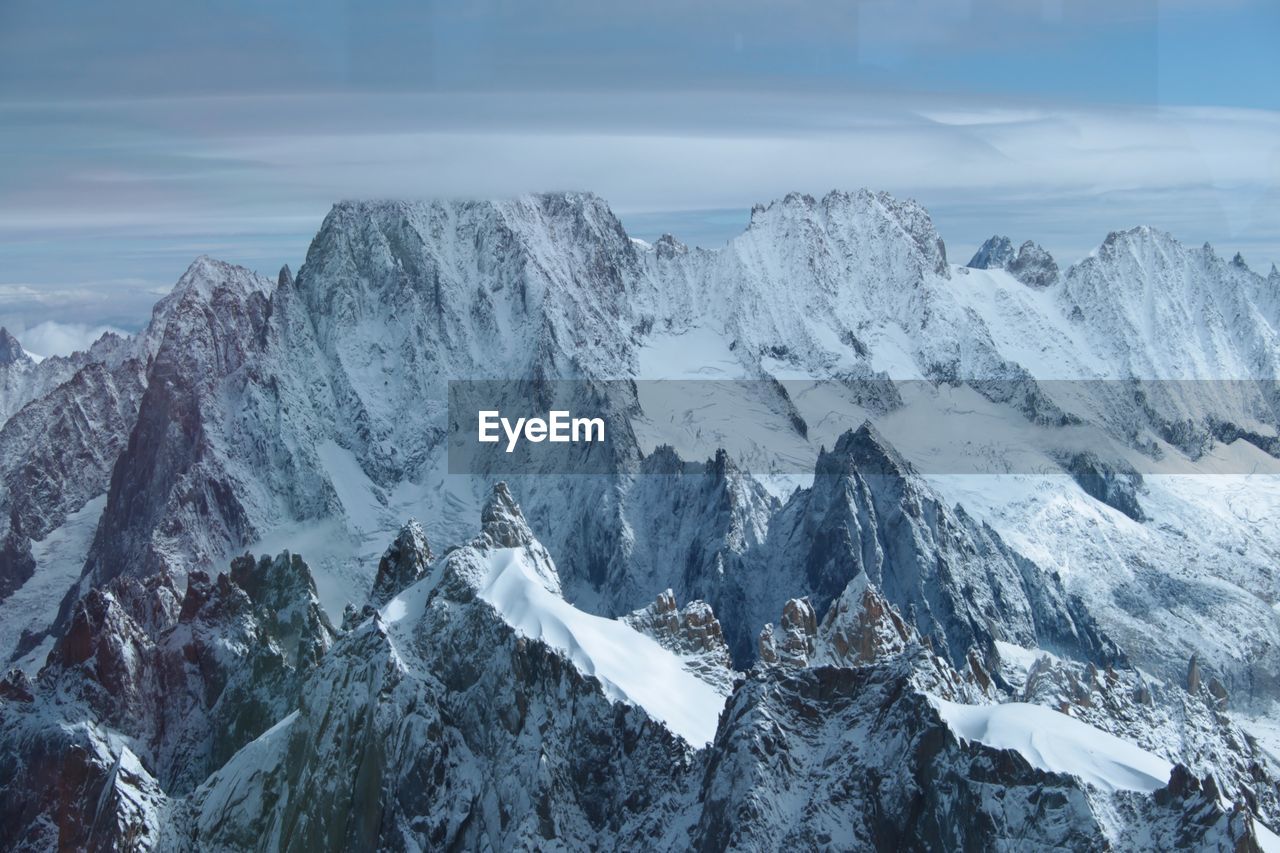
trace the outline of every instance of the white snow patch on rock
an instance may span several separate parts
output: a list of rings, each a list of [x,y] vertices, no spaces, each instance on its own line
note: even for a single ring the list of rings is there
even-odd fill
[[[713,740],[726,696],[685,669],[683,659],[621,621],[599,617],[580,611],[547,589],[521,547],[487,552],[488,574],[478,591],[481,598],[496,608],[509,623],[527,637],[538,639],[565,653],[579,670],[598,679],[612,698],[637,705],[691,744],[699,747]],[[390,614],[394,600],[386,610]]]
[[[1151,792],[1168,785],[1172,766],[1169,762],[1135,745],[1052,709],[1042,706],[1016,702],[996,705],[964,705],[931,696],[931,701],[950,728],[960,737],[995,748],[1016,750],[1033,766],[1045,771],[1068,774],[1104,791],[1129,790]]]

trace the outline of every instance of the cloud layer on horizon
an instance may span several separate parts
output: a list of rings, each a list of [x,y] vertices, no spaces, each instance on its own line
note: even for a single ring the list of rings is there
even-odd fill
[[[45,320],[135,328],[196,254],[207,253],[272,273],[285,261],[296,267],[330,203],[347,197],[497,197],[538,190],[589,189],[607,198],[637,237],[671,231],[696,244],[719,246],[745,225],[750,204],[798,190],[815,194],[864,186],[915,197],[929,208],[956,261],[994,231],[1040,241],[1067,263],[1090,250],[1111,230],[1145,222],[1192,242],[1208,240],[1262,268],[1280,257],[1280,50],[1280,6],[1270,0],[723,0],[629,4],[576,0],[450,4],[434,0],[226,2],[213,7],[148,0],[117,2],[10,0],[0,6],[0,274],[0,323],[34,325]]]
[[[117,327],[102,325],[93,326],[82,323],[65,323],[54,321],[45,321],[30,327],[18,325],[8,329],[19,341],[27,352],[38,358],[60,355],[65,356],[77,351],[84,351],[103,335],[109,332],[125,336],[128,332]]]
[[[915,198],[931,210],[954,261],[962,261],[991,232],[1040,241],[1067,264],[1093,249],[1110,230],[1148,223],[1189,242],[1213,241],[1224,252],[1240,251],[1259,270],[1280,256],[1280,112],[1223,108],[1050,107],[1012,100],[860,95],[723,93],[544,95],[350,95],[142,99],[74,104],[0,105],[9,168],[0,177],[0,322],[35,324],[45,320],[137,327],[154,301],[197,254],[208,253],[272,273],[284,262],[296,267],[330,203],[341,198],[505,197],[533,190],[590,189],[607,199],[636,236],[653,237],[665,229],[704,245],[719,245],[744,227],[750,206],[797,190],[816,194],[865,186]]]

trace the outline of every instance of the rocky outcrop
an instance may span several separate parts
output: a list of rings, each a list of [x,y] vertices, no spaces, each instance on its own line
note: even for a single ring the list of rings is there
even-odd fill
[[[103,362],[91,362],[50,393],[28,404],[0,428],[0,601],[22,585],[35,570],[29,543],[46,537],[76,511],[106,490],[116,459],[125,446],[145,387],[144,364],[131,358],[112,369]]]
[[[1026,241],[1019,248],[1017,255],[1005,264],[1007,271],[1022,283],[1035,288],[1046,288],[1059,282],[1060,274],[1058,266],[1050,254],[1042,247],[1031,241]]]
[[[370,604],[375,608],[383,606],[396,595],[424,577],[431,562],[434,558],[421,525],[415,520],[410,520],[401,530],[399,534],[380,559],[370,595]]]
[[[761,631],[757,644],[759,661],[765,665],[806,666],[816,650],[817,624],[814,612],[807,599],[792,599],[784,604],[780,621],[776,632],[771,622],[767,623]]]
[[[984,242],[966,265],[970,269],[1004,269],[1014,260],[1017,254],[1010,239],[1006,236],[995,235]]]
[[[33,364],[34,360],[28,355],[19,342],[6,328],[0,325],[0,369],[4,369],[20,363],[27,364]]]
[[[35,698],[26,712],[40,716],[66,714],[75,719],[77,707],[88,711],[93,722],[129,738],[138,758],[169,795],[185,793],[278,720],[296,702],[303,678],[320,661],[335,635],[318,603],[309,570],[299,557],[284,554],[274,559],[243,557],[215,577],[193,571],[181,596],[169,576],[161,573],[141,580],[125,575],[77,600],[66,631],[55,643],[35,684]]]
[[[1044,643],[1073,649],[1078,655],[1101,662],[1116,658],[1120,652],[1100,632],[1080,603],[1067,595],[1060,582],[1009,548],[993,530],[974,521],[964,510],[947,508],[908,464],[869,424],[844,434],[834,448],[819,458],[812,487],[796,492],[772,523],[759,565],[774,578],[774,589],[810,595],[815,611],[823,614],[856,576],[863,575],[948,659],[960,666],[971,648],[987,649],[995,639],[1040,637]]]
[[[624,617],[624,621],[638,631],[655,639],[663,646],[684,658],[686,667],[702,679],[728,692],[738,674],[734,671],[728,647],[724,639],[720,623],[709,605],[701,601],[693,601],[678,609],[674,594],[669,588],[659,595],[654,603]]]
[[[1121,512],[1135,521],[1142,522],[1146,518],[1138,498],[1143,486],[1143,478],[1132,466],[1121,462],[1105,462],[1094,453],[1083,451],[1070,456],[1066,462],[1067,470],[1086,493],[1095,499]]]

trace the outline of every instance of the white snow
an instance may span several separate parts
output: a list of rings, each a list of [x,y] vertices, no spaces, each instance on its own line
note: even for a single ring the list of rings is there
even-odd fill
[[[726,697],[686,669],[682,658],[620,621],[584,613],[548,589],[524,549],[497,549],[486,554],[488,573],[479,590],[480,597],[495,607],[512,626],[525,636],[542,640],[566,654],[583,673],[597,677],[610,697],[638,706],[695,747],[712,742]]]
[[[1015,644],[996,639],[995,644],[1002,662],[1015,667],[1024,674],[1041,658],[1046,657],[1053,661],[1057,660],[1056,656],[1042,649],[1028,649]]]
[[[1280,837],[1274,833],[1255,818],[1254,825],[1259,846],[1265,853],[1280,853]]]
[[[680,332],[670,333],[655,333],[646,340],[637,355],[639,367],[638,379],[708,379],[729,380],[746,378],[747,374],[741,359],[730,348],[730,340],[725,335],[705,326],[694,326]]]
[[[1010,703],[994,705],[967,705],[929,697],[945,722],[960,737],[999,749],[1016,750],[1033,766],[1045,771],[1069,774],[1092,786],[1108,792],[1123,790],[1151,792],[1167,785],[1172,768],[1168,761],[1135,745],[1047,707],[1023,703]]]
[[[52,623],[63,595],[79,578],[100,517],[106,503],[106,495],[101,495],[67,517],[63,524],[51,532],[42,540],[32,543],[32,553],[36,562],[35,574],[28,581],[0,604],[0,660],[8,660],[24,629],[41,630]],[[34,675],[43,665],[52,645],[52,640],[47,640],[15,663],[29,675]]]

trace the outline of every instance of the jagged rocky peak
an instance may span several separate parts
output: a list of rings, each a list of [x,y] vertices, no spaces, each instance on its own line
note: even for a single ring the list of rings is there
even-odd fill
[[[831,451],[821,450],[815,469],[815,475],[844,477],[856,472],[864,476],[879,476],[899,478],[914,474],[914,468],[884,437],[870,422],[866,421],[855,430],[849,430],[842,434]]]
[[[534,542],[534,536],[505,482],[499,482],[494,485],[489,498],[482,509],[481,518],[482,530],[481,537],[490,547],[501,548],[516,548],[526,546]]]
[[[817,637],[817,617],[808,599],[789,599],[784,606],[777,630],[771,623],[765,625],[760,634],[758,642],[758,655],[760,662],[766,665],[807,666],[815,654]]]
[[[723,655],[724,661],[728,662],[728,654],[720,624],[709,605],[702,601],[691,601],[682,609],[678,607],[673,589],[668,588],[658,595],[653,603],[624,617],[627,623],[657,640],[665,647],[681,653],[703,653],[710,652]]]
[[[1019,281],[1031,287],[1047,287],[1058,282],[1060,275],[1060,270],[1049,252],[1033,241],[1024,241],[1016,251],[1008,237],[997,235],[990,238],[981,246],[967,265],[971,269],[1005,269]]]
[[[402,591],[425,576],[433,557],[424,529],[416,520],[410,519],[402,528],[394,541],[381,556],[370,597],[370,603],[375,607],[381,607]]]
[[[1058,577],[1044,572],[1009,547],[993,529],[972,519],[962,508],[948,506],[932,488],[869,423],[840,436],[833,451],[821,451],[811,488],[796,491],[770,526],[771,571],[787,572],[823,613],[861,571],[955,667],[963,667],[971,647],[986,649],[995,636],[1033,638],[1068,648],[1085,658],[1105,660],[1119,653],[1101,633],[1081,604],[1067,595]]]
[[[919,690],[956,701],[991,701],[996,695],[992,679],[975,651],[971,650],[963,670],[959,672],[933,650],[931,642],[918,631],[868,579],[864,573],[859,573],[831,605],[820,623],[807,599],[793,599],[785,604],[778,629],[770,623],[761,631],[758,642],[760,663],[764,666],[861,668],[891,664],[911,672],[910,681]]]
[[[754,205],[747,233],[779,232],[786,240],[806,239],[805,232],[815,227],[825,234],[842,242],[865,247],[864,239],[886,242],[905,237],[920,267],[944,278],[949,278],[945,245],[925,208],[912,199],[899,199],[886,192],[873,192],[865,188],[852,192],[833,189],[819,200],[805,193],[793,192],[766,206]]]
[[[1237,252],[1233,257],[1231,263],[1236,268],[1244,270],[1248,270],[1249,268],[1241,252]]]
[[[687,245],[670,234],[663,234],[654,244],[653,248],[658,258],[664,260],[670,259],[688,254],[689,250]]]
[[[1109,232],[1094,254],[1089,258],[1084,259],[1081,264],[1087,263],[1094,258],[1108,262],[1114,262],[1126,253],[1141,256],[1151,249],[1174,250],[1178,255],[1185,251],[1185,247],[1171,234],[1165,231],[1144,225],[1118,231]],[[1206,242],[1202,250],[1208,256],[1214,256],[1213,247]]]
[[[911,645],[924,645],[915,627],[906,622],[892,605],[867,578],[865,573],[860,573],[831,605],[818,630],[820,660],[839,665],[864,665],[905,652]]]
[[[973,256],[966,266],[975,269],[1004,269],[1017,256],[1010,238],[1006,236],[994,235],[986,240]]]
[[[685,659],[687,668],[702,679],[728,692],[736,675],[721,626],[710,605],[703,601],[694,600],[679,609],[673,589],[668,588],[660,594],[653,603],[624,617],[623,621],[637,630],[657,640],[659,644]]]
[[[606,201],[593,193],[564,192],[526,195],[504,200],[345,200],[334,205],[311,244],[299,278],[309,287],[329,288],[338,283],[327,274],[336,261],[374,284],[400,284],[407,278],[419,287],[433,281],[437,275],[452,275],[459,270],[448,268],[468,258],[454,250],[468,245],[478,252],[477,261],[491,271],[512,260],[548,251],[581,251],[587,253],[604,249],[633,263],[637,258],[635,247]],[[395,272],[389,281],[380,279]]]
[[[206,255],[200,255],[189,266],[169,294],[158,302],[153,312],[165,313],[177,305],[193,301],[207,303],[213,300],[221,290],[243,295],[253,293],[268,294],[272,284],[270,280],[244,267],[216,259]]]
[[[1273,783],[1278,769],[1274,758],[1240,728],[1233,716],[1225,712],[1228,696],[1219,679],[1204,673],[1196,656],[1188,662],[1186,682],[1152,680],[1141,671],[1127,666],[1103,667],[1062,658],[1040,650],[1031,666],[1012,662],[1026,653],[1014,653],[1007,661],[1002,649],[998,663],[1000,675],[1012,691],[1013,700],[1049,707],[1187,767],[1198,776],[1213,774],[1226,797],[1235,802],[1247,802],[1253,811],[1271,823],[1280,820],[1280,790]]]
[[[263,556],[256,560],[248,553],[231,561],[229,574],[231,581],[246,593],[254,604],[261,621],[284,636],[295,637],[310,637],[312,645],[295,649],[298,655],[315,658],[322,654],[334,635],[334,629],[320,602],[313,575],[302,556],[285,551],[275,557]]]
[[[277,282],[277,288],[284,288],[292,286],[294,282],[293,274],[288,264],[284,264],[278,273]]]
[[[1022,283],[1032,287],[1045,288],[1057,283],[1060,277],[1060,272],[1057,264],[1047,250],[1032,241],[1026,241],[1020,247],[1016,256],[1006,266],[1007,271]]]
[[[5,327],[0,327],[0,367],[6,367],[14,364],[32,362],[31,358],[23,348],[17,338],[12,335]]]
[[[701,463],[684,460],[670,444],[660,444],[641,460],[641,473],[647,475],[661,475],[670,476],[688,472],[697,473],[703,471]]]
[[[154,638],[141,628],[128,611],[127,602],[107,588],[94,588],[76,602],[68,627],[54,644],[38,679],[42,689],[53,692],[56,684],[68,685],[64,692],[75,694],[103,719],[112,722],[144,716],[150,700],[143,680],[148,662],[154,652]]]
[[[297,310],[305,313],[321,350],[347,367],[387,376],[389,394],[413,401],[447,375],[504,376],[620,375],[631,365],[629,346],[620,343],[622,327],[630,327],[632,285],[642,277],[640,254],[605,201],[586,193],[556,193],[493,201],[347,201],[334,205],[311,244],[296,280]],[[380,330],[377,346],[366,339],[369,328]]]

